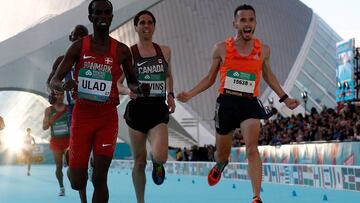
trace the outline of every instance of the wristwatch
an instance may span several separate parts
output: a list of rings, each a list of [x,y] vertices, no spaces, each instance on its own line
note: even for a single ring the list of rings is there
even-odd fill
[[[281,103],[285,101],[288,97],[288,95],[286,94],[284,95],[279,99],[279,103]]]

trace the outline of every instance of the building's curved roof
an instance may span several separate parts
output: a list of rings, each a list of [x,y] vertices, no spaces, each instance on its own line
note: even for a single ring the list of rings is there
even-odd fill
[[[236,34],[236,30],[232,27],[233,13],[236,7],[244,3],[252,5],[256,9],[257,23],[256,36],[271,47],[271,55],[270,64],[281,85],[290,80],[292,74],[295,82],[294,66],[303,67],[304,57],[298,57],[302,54],[306,55],[309,48],[306,43],[311,44],[311,25],[317,25],[312,10],[298,0],[201,0],[123,0],[114,2],[114,17],[111,35],[129,46],[137,42],[137,35],[134,30],[132,18],[139,10],[147,8],[152,11],[157,19],[156,32],[154,36],[155,42],[169,46],[172,51],[172,60],[171,58],[175,94],[184,90],[188,90],[198,83],[207,73],[210,67],[212,50],[216,43]],[[77,7],[63,14],[38,25],[5,41],[0,44],[0,90],[20,90],[34,92],[41,95],[46,95],[45,88],[45,81],[50,71],[53,59],[62,54],[68,45],[67,38],[69,30],[76,24],[85,24],[89,29],[91,26],[87,19],[87,0]],[[196,97],[186,104],[178,104],[177,111],[171,116],[175,134],[190,134],[195,141],[197,133],[198,141],[203,134],[212,134],[214,110],[218,84],[218,81],[213,87]],[[261,86],[262,98],[266,98],[270,93],[264,89],[268,86],[262,82]],[[203,143],[209,143],[214,140],[205,135]],[[122,134],[125,128],[120,128]],[[322,70],[319,66],[317,70]]]

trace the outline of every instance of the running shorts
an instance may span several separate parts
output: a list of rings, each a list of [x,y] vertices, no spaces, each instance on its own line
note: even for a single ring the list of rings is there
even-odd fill
[[[112,158],[115,148],[118,131],[118,119],[117,108],[115,104],[100,104],[96,102],[76,102],[73,111],[71,129],[69,159],[69,168],[87,169],[88,165],[88,161],[92,150],[95,156],[100,155]]]
[[[251,118],[260,119],[267,119],[272,116],[270,109],[264,108],[260,100],[257,99],[257,97],[243,97],[230,95],[226,95],[220,94],[217,99],[215,111],[215,124],[216,132],[220,135],[226,135],[235,129],[240,127],[241,122]]]
[[[50,139],[50,149],[55,152],[64,152],[69,146],[69,137],[56,137],[52,136]]]
[[[167,124],[169,121],[169,112],[168,107],[165,103],[165,99],[155,98],[142,98],[140,99],[131,100],[128,104],[125,111],[124,118],[128,126],[133,129],[141,132],[145,134],[151,129],[159,124],[163,123]]]

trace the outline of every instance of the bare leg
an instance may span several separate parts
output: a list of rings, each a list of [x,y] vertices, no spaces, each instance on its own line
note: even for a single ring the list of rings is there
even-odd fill
[[[243,135],[246,147],[246,152],[248,160],[248,174],[251,180],[254,197],[256,196],[256,197],[260,198],[260,194],[262,177],[262,164],[259,153],[258,148],[258,140],[260,129],[260,120],[258,119],[248,119],[244,121],[240,124],[242,136]]]
[[[232,138],[232,133],[230,133],[226,135],[221,135],[217,133],[216,136],[216,148],[215,155],[216,165],[209,171],[208,178],[208,185],[213,186],[219,182],[221,177],[221,174],[228,162],[229,155],[231,150]]]
[[[27,167],[27,176],[30,176],[30,173],[32,161],[32,152],[30,151],[26,153],[26,157]]]
[[[231,151],[232,141],[232,132],[227,135],[222,135],[216,134],[216,144],[215,159],[217,163],[218,164],[222,164],[227,162]]]
[[[72,187],[74,190],[78,190],[79,191],[79,195],[81,202],[82,203],[87,203],[86,189],[87,181],[87,173],[86,176],[86,180],[85,185],[81,186],[84,188],[76,189],[72,186]],[[70,173],[70,168],[68,168],[67,173],[68,178],[70,182],[72,182]],[[73,170],[73,174],[80,173],[81,173],[82,176],[83,174],[83,173],[79,171],[77,172],[74,171],[74,168]],[[80,187],[81,187],[80,183],[79,186]]]
[[[166,124],[162,123],[156,126],[149,131],[149,141],[151,145],[152,150],[153,160],[157,163],[162,164],[166,163],[168,156],[168,129]]]
[[[139,131],[137,131],[129,127],[129,134],[131,142],[131,144],[134,156],[134,166],[132,171],[132,175],[133,183],[135,189],[137,201],[137,203],[144,203],[145,188],[146,182],[145,170],[146,164],[147,151],[146,150],[146,135]]]
[[[149,131],[149,138],[148,138],[151,145],[152,151],[152,162],[153,166],[152,177],[153,180],[156,185],[160,185],[164,182],[165,178],[165,173],[166,173],[165,169],[163,165],[167,160],[168,146],[168,129],[166,124],[165,123],[161,123],[156,126],[150,130]]]
[[[85,188],[87,183],[87,169],[77,169],[69,168],[68,171],[68,177],[70,181],[72,189],[80,191],[81,190]]]
[[[79,190],[79,195],[81,202],[82,203],[87,203],[86,189],[86,185],[83,189]]]
[[[62,188],[64,187],[63,182],[63,174],[62,170],[63,164],[63,152],[57,151],[59,152],[55,152],[54,150],[53,155],[55,161],[56,167],[56,172],[55,170],[56,177],[58,181],[60,187]]]
[[[28,162],[27,169],[27,175],[30,176],[31,165],[31,161],[30,160],[26,161]]]
[[[107,203],[109,199],[109,194],[107,182],[108,169],[109,169],[112,159],[112,157],[105,156],[99,155],[94,154],[94,167],[93,171],[92,182],[94,187],[94,191],[92,199],[92,203]],[[84,186],[82,189],[85,188]]]

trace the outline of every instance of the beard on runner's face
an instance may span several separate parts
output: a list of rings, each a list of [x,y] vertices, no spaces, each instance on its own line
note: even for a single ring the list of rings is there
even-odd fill
[[[256,25],[256,17],[254,12],[250,10],[241,10],[237,12],[234,23],[235,28],[239,29],[238,30],[238,33],[243,39],[247,41],[252,39],[253,35],[255,31]]]

